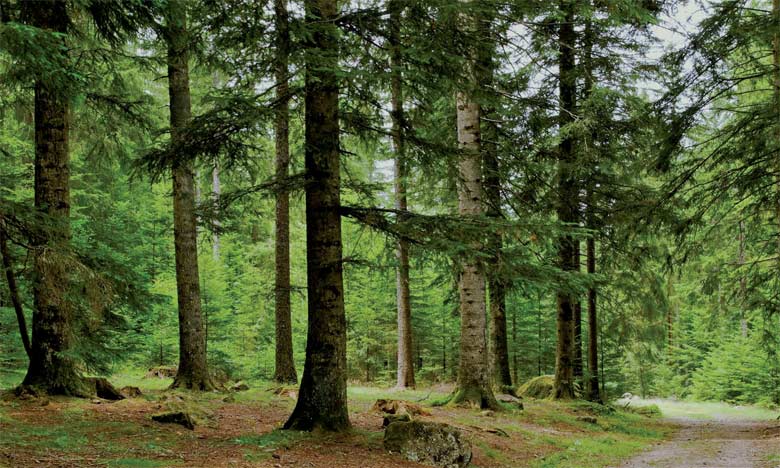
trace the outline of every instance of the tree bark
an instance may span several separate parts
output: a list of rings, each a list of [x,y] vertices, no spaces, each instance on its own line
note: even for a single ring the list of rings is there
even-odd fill
[[[390,5],[391,16],[390,21],[391,73],[392,137],[395,154],[394,162],[395,200],[396,208],[400,214],[408,210],[406,188],[406,181],[408,174],[405,152],[405,144],[402,131],[404,116],[402,81],[402,62],[400,38],[400,27],[403,8],[399,0],[391,0]],[[413,361],[410,285],[409,242],[400,238],[397,244],[397,255],[398,263],[396,279],[397,297],[397,325],[398,341],[397,364],[397,388],[415,388],[414,366]]]
[[[597,302],[597,289],[592,285],[588,290],[588,376],[586,390],[588,400],[594,402],[602,402],[599,387],[598,343],[598,325]],[[586,242],[587,248],[587,273],[593,276],[596,272],[596,257],[595,240],[593,237],[589,237]]]
[[[281,383],[298,383],[294,360],[292,337],[290,259],[289,194],[285,188],[276,193],[276,217],[275,272],[275,309],[276,339],[274,380]],[[276,93],[278,106],[275,112],[276,178],[281,181],[288,177],[289,171],[289,105],[288,64],[290,48],[289,17],[287,7],[287,0],[275,0],[276,50],[275,76],[277,84]]]
[[[560,109],[559,120],[561,128],[573,122],[576,109],[576,76],[574,48],[576,39],[574,24],[574,0],[561,0],[560,7],[563,17],[559,27],[559,76]],[[568,290],[559,290],[557,294],[557,335],[556,364],[554,384],[554,398],[559,399],[570,399],[575,397],[573,369],[573,316],[574,302]],[[575,163],[574,140],[570,135],[563,135],[559,147],[558,178],[558,201],[557,212],[559,221],[569,228],[578,220],[576,216],[578,192],[575,175]],[[569,233],[560,237],[558,241],[559,267],[565,272],[573,272],[576,268],[575,261],[575,240]]]
[[[347,406],[346,381],[346,323],[344,303],[340,200],[339,102],[338,60],[339,56],[338,30],[335,22],[338,12],[336,0],[305,0],[306,24],[310,32],[305,48],[305,145],[307,246],[308,328],[305,365],[296,407],[285,425],[284,429],[341,431],[350,428]]]
[[[7,233],[3,224],[0,224],[0,254],[2,257],[2,261],[9,290],[10,298],[15,311],[21,338],[24,349],[28,357],[31,357],[31,346],[26,321],[13,267],[13,263],[7,243]]]
[[[212,257],[216,262],[220,257],[220,237],[219,230],[221,226],[219,219],[214,219],[213,224],[214,231],[212,238]],[[212,170],[212,199],[214,203],[218,203],[221,193],[221,183],[220,178],[219,167],[216,163]]]
[[[35,158],[34,171],[35,208],[51,219],[51,224],[45,234],[33,242],[33,264],[34,274],[33,287],[34,301],[31,348],[29,367],[22,385],[34,387],[47,393],[89,397],[93,392],[78,371],[76,361],[67,355],[72,347],[72,311],[67,299],[69,279],[69,273],[58,256],[65,255],[70,245],[69,142],[69,97],[48,82],[47,77],[38,77],[34,87]],[[24,20],[33,27],[66,34],[69,21],[66,1],[53,0],[44,2],[26,2],[22,4]],[[64,51],[53,52],[51,60],[65,66],[67,59]]]
[[[175,257],[179,319],[179,364],[172,388],[184,388],[196,390],[212,390],[214,386],[208,371],[206,351],[206,340],[202,315],[199,278],[193,166],[191,162],[178,161],[172,166]],[[171,141],[175,146],[185,137],[183,132],[191,117],[191,104],[189,84],[189,59],[186,5],[183,0],[172,0],[168,2],[166,37],[168,44],[168,71],[170,110]]]
[[[498,405],[492,390],[489,377],[486,336],[486,279],[483,266],[474,257],[461,259],[458,282],[461,320],[460,357],[457,383],[453,403],[493,409],[497,409]],[[457,136],[460,153],[458,164],[458,190],[459,214],[466,218],[480,216],[484,213],[481,158],[480,106],[469,93],[461,91],[456,95],[457,117]],[[470,74],[476,82],[475,67],[476,63],[472,62]],[[478,244],[473,246],[474,250],[480,250],[483,246]]]

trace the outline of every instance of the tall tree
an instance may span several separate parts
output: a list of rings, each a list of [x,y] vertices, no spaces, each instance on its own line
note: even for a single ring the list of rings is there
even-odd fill
[[[70,228],[69,110],[70,95],[44,76],[38,76],[34,86],[35,164],[35,207],[51,219],[51,224],[42,236],[35,239],[33,247],[33,260],[34,278],[33,287],[34,301],[31,350],[28,370],[22,385],[36,387],[48,393],[85,396],[92,393],[79,373],[76,362],[69,354],[73,344],[72,328],[73,322],[71,307],[67,299],[69,279],[69,270],[63,266],[62,258],[69,249],[71,235]],[[24,2],[22,15],[25,22],[49,33],[66,34],[70,21],[66,1],[52,0],[44,2]],[[68,60],[66,48],[64,44],[53,51],[49,59],[59,66],[65,67]]]
[[[492,104],[484,106],[484,114],[481,119],[481,142],[483,161],[486,216],[497,220],[503,218],[501,192],[501,170],[498,152],[498,129],[496,124],[498,117],[494,109],[494,97],[495,51],[494,32],[491,27],[495,17],[494,7],[488,6],[480,15],[480,23],[485,40],[480,41],[477,67],[483,100]],[[507,330],[506,305],[506,294],[508,287],[503,268],[503,235],[497,230],[490,235],[488,247],[492,257],[489,261],[493,266],[487,274],[489,301],[489,352],[491,379],[504,391],[512,391],[512,377],[510,369]]]
[[[461,321],[460,358],[457,383],[453,403],[466,404],[483,408],[498,408],[489,377],[486,335],[486,277],[483,264],[471,253],[460,258],[458,282]],[[477,53],[476,46],[466,50],[467,58],[467,81],[456,95],[458,154],[458,212],[462,217],[475,218],[484,214],[480,120],[481,112],[480,105],[474,97],[474,91],[477,87]],[[462,20],[467,25],[464,32],[474,35],[479,29],[477,19],[472,15],[463,15]],[[482,249],[483,245],[473,245],[475,251]],[[465,6],[472,6],[469,1]]]
[[[177,158],[172,167],[175,258],[179,321],[179,363],[177,373],[172,386],[196,390],[211,390],[214,386],[208,371],[206,351],[206,338],[201,307],[197,244],[197,222],[195,212],[195,189],[193,164],[185,158]],[[169,0],[167,7],[164,34],[168,47],[167,57],[168,71],[171,143],[175,146],[181,144],[185,136],[185,129],[191,118],[191,103],[189,77],[189,56],[190,38],[187,27],[187,6],[183,0]]]
[[[339,100],[339,37],[336,21],[338,9],[336,0],[305,0],[307,39],[305,46],[305,152],[306,186],[308,324],[306,356],[298,400],[292,415],[284,425],[284,429],[305,430],[322,429],[334,431],[347,430],[350,426],[347,407],[346,380],[346,322],[344,301],[340,199]]]
[[[276,194],[275,285],[275,325],[276,339],[274,380],[283,383],[298,383],[293,354],[290,290],[290,246],[289,193],[283,189]],[[286,179],[289,172],[289,102],[288,65],[290,49],[289,17],[287,7],[287,0],[274,0],[276,35],[276,59],[275,68],[277,107],[275,113],[276,178],[280,180]]]
[[[568,230],[577,222],[578,194],[575,172],[575,156],[574,138],[567,127],[574,121],[576,110],[576,77],[575,50],[576,34],[574,25],[575,17],[575,2],[571,0],[561,0],[559,4],[560,14],[558,45],[559,88],[560,110],[559,114],[560,140],[558,151],[558,198],[557,211],[558,219]],[[559,289],[557,293],[557,339],[554,396],[557,400],[575,398],[573,368],[574,351],[573,347],[574,329],[573,315],[574,303],[571,292],[566,289]],[[559,267],[566,272],[576,271],[575,256],[575,240],[571,234],[565,233],[558,238],[558,253]]]
[[[403,65],[401,52],[400,33],[403,9],[402,2],[398,0],[390,0],[390,29],[389,40],[391,51],[391,65],[392,135],[394,151],[394,185],[396,210],[401,214],[408,210],[406,187],[408,173],[403,134],[404,113],[402,83],[402,69]],[[400,238],[397,243],[397,254],[398,264],[396,277],[397,305],[397,331],[398,335],[397,354],[397,388],[415,387],[415,381],[412,346],[412,335],[409,252],[409,241]]]

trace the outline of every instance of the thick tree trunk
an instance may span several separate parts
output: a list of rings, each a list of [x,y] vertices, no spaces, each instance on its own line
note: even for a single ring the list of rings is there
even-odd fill
[[[206,352],[206,340],[201,309],[195,209],[194,178],[191,162],[175,162],[172,168],[173,188],[174,236],[179,323],[179,367],[171,388],[184,388],[196,390],[210,390],[214,387],[208,371]],[[166,34],[168,43],[168,68],[171,140],[174,145],[182,141],[184,129],[191,117],[190,91],[189,87],[188,42],[186,6],[182,0],[171,0],[168,4],[168,13]]]
[[[308,327],[305,365],[296,407],[285,425],[285,429],[306,430],[321,429],[339,431],[349,429],[346,387],[346,324],[344,301],[340,203],[339,103],[339,81],[337,73],[339,48],[337,27],[334,22],[338,12],[336,0],[305,0],[306,25],[311,33],[305,52],[306,69],[305,88],[305,162],[307,181],[306,188]]]
[[[400,30],[402,7],[399,1],[395,0],[390,2],[391,20],[390,45],[391,49],[391,65],[392,137],[395,152],[394,165],[395,197],[396,209],[401,213],[407,211],[408,207],[406,191],[407,168],[402,127],[404,116],[402,84],[402,63],[400,39]],[[398,347],[397,358],[397,388],[415,387],[414,367],[412,349],[412,332],[410,286],[409,245],[406,240],[400,239],[397,245],[397,318]]]
[[[574,24],[574,4],[572,0],[561,0],[560,7],[563,17],[559,27],[559,89],[561,106],[559,120],[561,128],[573,122],[575,112],[576,76],[574,48],[576,39]],[[569,399],[575,397],[573,372],[574,302],[569,292],[561,289],[557,294],[557,335],[556,364],[554,386],[554,398],[559,399]],[[559,221],[570,227],[576,220],[578,192],[575,175],[575,163],[574,140],[570,135],[564,135],[559,146],[558,183],[558,203],[557,212]],[[560,236],[558,243],[559,267],[566,272],[572,272],[576,269],[575,260],[575,239],[569,234]]]
[[[25,317],[13,267],[13,263],[7,243],[7,234],[5,230],[5,226],[0,224],[0,254],[2,257],[2,261],[9,290],[10,298],[15,311],[21,339],[23,346],[28,358],[31,356],[31,346]]]
[[[291,304],[289,203],[289,193],[284,189],[276,193],[276,222],[275,267],[275,311],[276,339],[274,380],[281,383],[298,383],[294,360],[292,337]],[[276,65],[275,76],[277,83],[276,93],[278,106],[275,113],[276,178],[281,181],[289,175],[289,110],[288,59],[290,48],[289,19],[286,0],[274,0],[276,35]]]
[[[498,408],[489,380],[486,334],[486,299],[484,266],[473,258],[466,258],[461,260],[459,279],[460,313],[461,319],[460,360],[458,371],[457,389],[453,400],[453,404],[466,404],[482,408]],[[466,217],[480,216],[483,212],[483,195],[481,161],[480,106],[466,93],[460,91],[457,95],[457,118],[458,142],[461,153],[458,165],[458,185],[459,215]],[[474,249],[481,249],[481,245],[475,245]]]
[[[69,100],[61,91],[51,87],[45,77],[40,77],[35,84],[34,106],[35,136],[35,207],[51,219],[52,223],[43,238],[36,239],[33,247],[34,297],[31,350],[28,370],[22,385],[31,386],[50,394],[62,394],[76,396],[89,396],[94,393],[78,372],[75,360],[68,355],[72,344],[72,310],[67,298],[68,293],[69,273],[58,256],[68,254],[70,240],[69,153],[68,141],[69,135]],[[24,2],[23,7],[23,19],[32,26],[65,34],[69,21],[66,1],[47,1],[43,2]],[[52,57],[53,61],[63,64],[68,59],[62,55]]]

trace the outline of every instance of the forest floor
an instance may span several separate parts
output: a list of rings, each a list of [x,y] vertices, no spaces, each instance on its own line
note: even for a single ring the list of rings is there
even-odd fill
[[[624,463],[620,468],[692,468],[696,467],[719,468],[767,468],[780,466],[780,424],[775,419],[776,413],[754,407],[733,406],[720,403],[693,403],[658,400],[644,401],[633,400],[632,404],[641,406],[651,404],[658,406],[668,420],[679,426],[679,430],[673,439],[659,444],[642,454]],[[629,403],[625,399],[617,404]]]
[[[560,403],[538,400],[527,400],[523,411],[509,409],[489,416],[476,410],[429,406],[430,402],[448,395],[449,387],[400,392],[372,387],[349,387],[350,416],[354,429],[345,435],[299,433],[279,430],[294,405],[295,388],[277,395],[273,384],[266,382],[249,382],[250,390],[242,392],[196,394],[166,391],[169,379],[143,379],[137,376],[114,376],[112,380],[119,386],[136,385],[143,391],[143,396],[115,402],[62,398],[0,401],[0,467],[198,467],[407,468],[422,466],[388,453],[382,448],[382,416],[370,409],[376,399],[385,398],[419,401],[429,414],[417,419],[445,422],[459,427],[472,442],[474,451],[472,466],[483,468],[520,467],[596,467],[613,466],[670,436],[674,431],[673,426],[661,420],[623,411],[607,411],[586,403]],[[182,408],[195,414],[200,422],[192,431],[177,425],[152,422],[151,415],[169,408]],[[582,416],[596,417],[596,424],[577,419]]]

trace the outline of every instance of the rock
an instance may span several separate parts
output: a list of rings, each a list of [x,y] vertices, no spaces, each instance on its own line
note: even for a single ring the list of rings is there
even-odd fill
[[[231,394],[229,394],[222,398],[222,402],[228,403],[232,403],[235,402],[235,397]]]
[[[188,413],[181,411],[175,411],[171,412],[166,412],[152,415],[151,420],[162,423],[172,423],[181,425],[190,430],[194,430],[195,426],[195,423],[192,417]]]
[[[384,440],[384,448],[393,453],[398,453],[411,461],[443,468],[463,468],[469,465],[472,457],[471,444],[463,438],[462,434],[457,428],[441,423],[413,421],[409,422],[393,422],[385,429]]]
[[[480,413],[480,416],[485,417],[494,417],[495,415],[495,413],[493,411],[489,410],[485,410]]]
[[[498,394],[497,396],[496,394],[496,399],[501,402],[506,403],[514,404],[521,403],[521,399],[516,396],[509,394]]]
[[[94,386],[97,397],[107,400],[116,401],[125,399],[125,396],[120,393],[107,379],[99,377],[86,378],[90,384]]]
[[[102,404],[102,400],[98,399],[92,399],[91,402],[93,404]]]
[[[576,418],[578,422],[579,421],[591,424],[597,424],[598,422],[596,418],[591,416],[581,416]]]
[[[621,396],[621,399],[632,399],[633,397],[633,395],[631,393],[627,392]]]
[[[383,422],[382,427],[386,427],[394,422],[409,422],[412,420],[411,416],[407,413],[403,413],[401,414],[385,414],[383,418]]]
[[[518,390],[518,394],[523,397],[527,397],[541,399],[551,398],[553,396],[554,382],[554,376],[550,375],[544,375],[533,378],[521,386]]]
[[[139,397],[143,395],[141,390],[137,387],[131,386],[124,386],[119,392],[127,398],[135,398]]]
[[[405,412],[412,416],[421,415],[429,416],[430,413],[417,404],[408,401],[400,400],[394,400],[378,399],[372,407],[372,410],[387,414],[399,414]]]
[[[234,392],[245,391],[249,390],[249,386],[244,382],[243,381],[239,381],[230,387],[229,390]]]
[[[150,368],[144,378],[172,378],[176,376],[177,372],[177,367],[173,366],[159,366]]]

